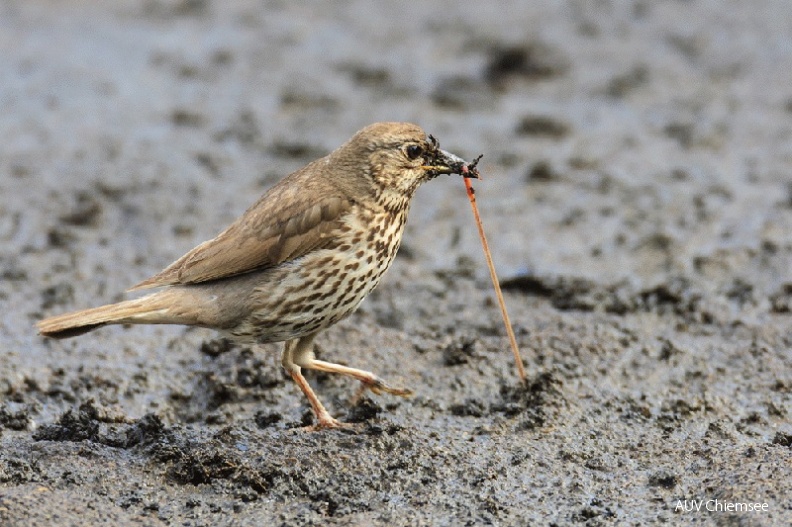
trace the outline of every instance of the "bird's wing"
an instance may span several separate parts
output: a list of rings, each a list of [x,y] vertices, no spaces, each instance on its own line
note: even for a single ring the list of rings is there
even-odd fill
[[[314,177],[310,178],[300,171],[283,180],[264,195],[228,228],[216,237],[199,245],[156,275],[132,287],[129,291],[169,285],[199,283],[241,274],[255,270],[268,268],[299,257],[326,244],[335,229],[339,229],[343,217],[353,204],[351,200],[325,181]]]

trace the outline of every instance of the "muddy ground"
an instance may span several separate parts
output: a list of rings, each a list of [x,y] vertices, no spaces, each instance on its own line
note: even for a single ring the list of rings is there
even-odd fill
[[[787,1],[427,2],[407,3],[329,2],[302,8],[287,2],[230,1],[50,2],[25,0],[0,5],[0,524],[5,525],[572,525],[648,524],[777,525],[792,523],[792,19]],[[333,413],[356,424],[354,429],[306,433],[298,430],[312,418],[305,400],[280,369],[277,345],[256,352],[227,345],[209,331],[169,327],[115,327],[63,342],[42,340],[32,326],[44,316],[106,303],[220,230],[277,179],[339,145],[361,127],[377,120],[417,121],[449,150],[469,158],[485,153],[477,195],[530,379],[523,387],[517,378],[461,180],[443,177],[419,189],[400,255],[381,285],[355,315],[319,337],[320,356],[364,368],[416,391],[410,399],[370,395],[354,403],[355,382],[325,374],[308,377]],[[758,512],[725,511],[728,503],[765,503]],[[685,512],[698,499],[723,510]]]

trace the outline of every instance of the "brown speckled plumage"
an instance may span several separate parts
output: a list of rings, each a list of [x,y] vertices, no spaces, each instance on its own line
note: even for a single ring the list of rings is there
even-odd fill
[[[242,342],[251,344],[285,341],[282,363],[307,396],[320,426],[338,426],[338,422],[329,415],[302,376],[301,367],[339,373],[359,379],[372,390],[404,395],[409,392],[391,388],[371,373],[314,359],[313,339],[317,333],[351,314],[374,288],[393,261],[400,244],[411,199],[420,184],[441,173],[458,173],[463,160],[439,149],[436,142],[415,125],[404,123],[377,123],[364,128],[337,150],[282,179],[220,235],[196,247],[158,274],[136,285],[132,290],[160,287],[159,291],[142,298],[45,319],[37,324],[42,335],[60,338],[74,336],[108,324],[135,323],[192,325],[217,329]]]

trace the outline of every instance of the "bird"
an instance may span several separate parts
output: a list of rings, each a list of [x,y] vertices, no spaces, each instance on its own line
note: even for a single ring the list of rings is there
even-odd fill
[[[315,418],[314,430],[346,426],[328,412],[305,378],[302,370],[314,370],[351,376],[376,394],[411,395],[410,389],[394,388],[371,372],[317,359],[314,352],[314,340],[317,334],[352,314],[379,282],[393,262],[400,245],[411,201],[418,187],[441,174],[458,174],[464,177],[479,177],[474,165],[440,148],[437,140],[415,124],[399,122],[378,122],[361,129],[336,150],[296,171],[275,184],[218,236],[193,248],[162,271],[127,290],[134,291],[158,288],[156,292],[134,299],[42,319],[36,324],[40,335],[58,339],[74,337],[110,324],[174,324],[210,328],[245,346],[284,341],[281,364],[307,398]]]

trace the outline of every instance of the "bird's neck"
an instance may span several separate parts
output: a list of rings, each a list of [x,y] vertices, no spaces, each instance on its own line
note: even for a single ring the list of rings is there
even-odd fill
[[[410,203],[415,189],[408,189],[407,193],[403,189],[379,188],[375,194],[375,201],[377,208],[391,214],[398,216],[405,216],[409,210]]]

